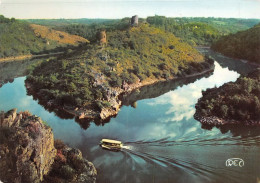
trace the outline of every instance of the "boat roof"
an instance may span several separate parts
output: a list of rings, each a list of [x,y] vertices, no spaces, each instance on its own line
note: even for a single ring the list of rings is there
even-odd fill
[[[123,142],[120,141],[108,139],[102,139],[102,142],[115,143],[121,144]]]

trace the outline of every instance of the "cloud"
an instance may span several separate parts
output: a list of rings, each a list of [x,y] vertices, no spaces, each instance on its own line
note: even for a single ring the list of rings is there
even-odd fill
[[[182,119],[188,120],[192,118],[195,112],[194,107],[197,101],[202,95],[202,90],[206,90],[208,88],[212,88],[216,86],[220,86],[229,81],[235,81],[239,76],[239,74],[233,71],[231,71],[227,68],[223,68],[215,61],[215,69],[213,75],[207,78],[203,78],[192,83],[179,88],[173,91],[171,91],[147,104],[153,106],[165,105],[169,105],[168,110],[164,112],[166,116],[171,116],[166,119],[162,120],[165,122],[176,122],[184,120]]]

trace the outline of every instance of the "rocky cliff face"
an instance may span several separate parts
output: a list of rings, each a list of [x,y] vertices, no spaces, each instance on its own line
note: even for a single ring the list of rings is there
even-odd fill
[[[0,122],[1,130],[0,134],[1,134],[0,144],[1,149],[0,154],[1,157],[0,162],[0,173],[1,180],[9,182],[22,183],[29,182],[33,182],[37,183],[43,180],[43,176],[48,173],[54,160],[56,154],[56,150],[54,146],[54,139],[52,129],[43,124],[40,118],[35,116],[31,116],[28,112],[25,112],[17,114],[15,109],[5,113],[7,114],[2,113]]]
[[[57,159],[59,150],[56,149],[54,145],[54,137],[51,128],[45,125],[39,117],[31,115],[29,112],[21,112],[17,114],[16,108],[5,113],[1,112],[0,115],[0,179],[2,182],[15,183],[29,183],[50,182],[44,178],[59,167],[54,166],[59,159]],[[69,166],[72,170],[71,176],[74,178],[75,182],[95,182],[96,178],[96,170],[92,163],[89,162],[83,158],[80,151],[66,146],[64,153],[67,157],[64,163],[65,168]],[[72,159],[74,160],[84,167],[78,172],[75,167],[71,167],[68,163],[72,163]],[[63,174],[59,174],[60,180],[65,178]]]

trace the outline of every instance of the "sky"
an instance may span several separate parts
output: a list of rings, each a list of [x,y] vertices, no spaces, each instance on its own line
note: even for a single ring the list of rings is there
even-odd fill
[[[111,19],[129,17],[133,15],[137,15],[144,18],[148,16],[161,15],[169,17],[222,17],[245,18],[260,18],[260,0],[161,0],[106,0],[0,0],[0,14],[1,14],[9,18],[13,17],[16,18],[22,18],[26,19],[31,18],[45,18],[43,19],[52,18],[107,18]]]

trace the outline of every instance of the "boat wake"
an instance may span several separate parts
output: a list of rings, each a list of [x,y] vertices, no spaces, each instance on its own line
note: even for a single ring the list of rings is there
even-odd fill
[[[161,172],[161,175],[166,175],[171,179],[175,179],[183,174],[184,178],[181,179],[196,180],[193,182],[212,182],[212,180],[220,181],[224,179],[228,180],[228,182],[242,182],[247,180],[243,178],[248,178],[252,179],[256,177],[248,171],[247,176],[241,177],[241,175],[245,174],[245,168],[236,169],[232,169],[225,166],[225,162],[228,158],[237,157],[244,158],[244,154],[238,152],[244,152],[240,150],[251,146],[256,146],[260,144],[260,137],[250,137],[246,138],[240,137],[225,137],[217,139],[208,137],[203,139],[198,137],[198,138],[187,140],[182,139],[174,140],[168,139],[166,138],[158,140],[148,141],[124,142],[124,145],[121,150],[125,157],[126,166],[131,166],[132,170],[141,169],[137,171],[146,171],[146,169],[155,169]],[[227,155],[223,150],[223,146],[227,152],[232,152]],[[178,172],[179,176],[174,175],[170,172]],[[251,154],[257,153],[255,151]],[[211,151],[213,147],[214,151]],[[182,183],[182,180],[178,181]]]
[[[169,138],[165,138],[157,140],[146,140],[134,141],[124,142],[124,145],[138,145],[136,144],[142,145],[146,144],[150,146],[188,146],[192,145],[197,146],[207,146],[205,145],[211,146],[222,145],[222,146],[226,145],[230,146],[231,145],[241,146],[245,145],[249,145],[253,146],[256,145],[260,145],[260,136],[246,137],[239,137],[241,136],[235,137],[226,136],[219,138],[214,137],[208,136],[210,137],[199,137],[191,139],[187,139],[181,138],[177,140],[173,140]]]
[[[131,150],[131,146],[124,145],[120,148],[127,150]]]

